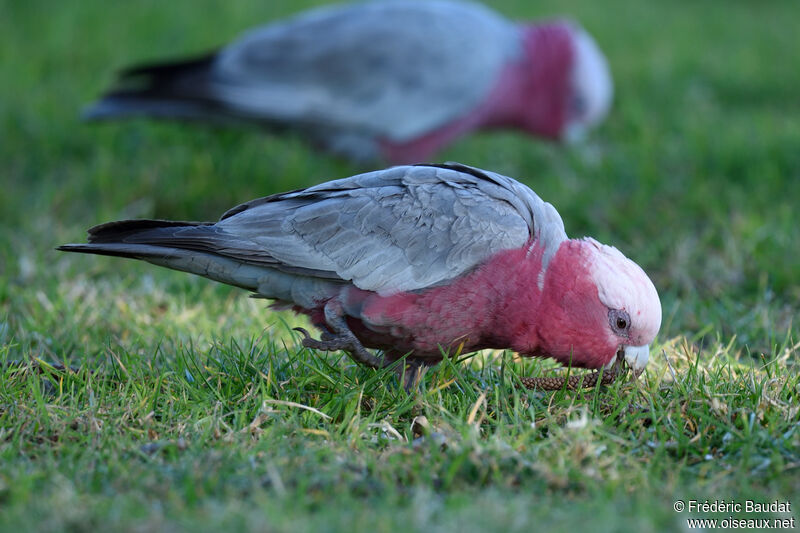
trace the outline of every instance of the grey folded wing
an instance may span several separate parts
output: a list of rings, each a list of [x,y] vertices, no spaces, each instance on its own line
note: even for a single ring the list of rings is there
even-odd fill
[[[221,51],[212,68],[210,87],[216,98],[243,114],[313,126],[336,128],[345,127],[397,141],[410,140],[467,113],[485,98],[504,66],[521,52],[517,27],[482,5],[463,2],[376,1],[366,3],[315,9],[288,20],[253,30]]]
[[[459,165],[426,166],[396,167],[337,180],[299,191],[263,198],[231,209],[215,226],[201,228],[208,241],[205,246],[216,253],[252,264],[260,264],[289,273],[326,279],[350,281],[358,287],[383,294],[421,289],[445,283],[475,268],[498,251],[522,247],[534,240],[544,248],[545,262],[550,259],[566,236],[560,216],[550,204],[543,201],[527,187],[505,176]]]

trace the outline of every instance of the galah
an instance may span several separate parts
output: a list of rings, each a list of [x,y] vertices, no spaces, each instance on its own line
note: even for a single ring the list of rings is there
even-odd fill
[[[389,0],[319,8],[251,30],[220,50],[201,57],[132,67],[122,72],[116,86],[84,113],[91,120],[143,115],[171,118],[248,121],[278,129],[293,128],[321,147],[359,161],[382,159],[397,163],[422,162],[460,136],[477,129],[511,128],[550,139],[576,138],[605,117],[612,99],[612,83],[606,60],[590,35],[573,21],[557,20],[538,24],[510,22],[482,5],[455,1],[395,1]]]
[[[106,223],[89,229],[89,244],[65,244],[60,250],[132,258],[196,274],[252,291],[256,296],[276,300],[275,306],[307,315],[322,332],[320,341],[305,334],[304,346],[324,350],[345,350],[358,362],[377,367],[385,366],[407,355],[407,363],[416,367],[438,363],[446,353],[509,348],[524,356],[550,357],[576,367],[602,368],[623,360],[639,373],[648,361],[649,347],[660,327],[661,307],[656,288],[641,268],[616,249],[589,238],[568,239],[558,212],[522,183],[496,173],[454,164],[400,166],[358,175],[251,201],[227,211],[217,223],[129,220]]]

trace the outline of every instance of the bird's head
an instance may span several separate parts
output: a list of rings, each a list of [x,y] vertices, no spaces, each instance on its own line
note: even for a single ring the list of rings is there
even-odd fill
[[[569,21],[555,21],[547,24],[526,26],[523,31],[523,38],[527,75],[525,102],[522,120],[522,126],[533,134],[570,142],[582,139],[588,130],[603,120],[609,111],[613,95],[613,84],[607,60],[592,37],[577,23]]]
[[[614,247],[603,245],[593,239],[565,240],[551,261],[544,276],[540,306],[538,314],[540,350],[566,364],[582,367],[599,368],[613,363],[618,353],[635,372],[643,370],[648,361],[650,345],[659,330],[661,321],[661,305],[656,289],[643,270]]]

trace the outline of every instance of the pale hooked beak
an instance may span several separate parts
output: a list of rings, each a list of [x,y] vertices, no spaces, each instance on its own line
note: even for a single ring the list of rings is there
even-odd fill
[[[642,346],[626,346],[623,348],[624,360],[637,376],[643,371],[649,360],[649,345]]]
[[[585,141],[587,137],[587,129],[584,124],[576,121],[569,121],[562,132],[561,141],[566,144],[573,145],[581,143]]]

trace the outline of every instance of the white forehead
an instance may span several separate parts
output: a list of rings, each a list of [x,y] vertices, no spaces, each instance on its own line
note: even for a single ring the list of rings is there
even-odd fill
[[[601,244],[590,238],[586,238],[596,252],[590,255],[589,270],[597,288],[600,301],[611,309],[623,309],[628,312],[633,322],[645,336],[654,337],[660,327],[661,319],[661,305],[655,286],[643,270],[614,247]]]
[[[607,114],[610,108],[613,95],[613,84],[607,60],[592,37],[580,27],[574,27],[575,63],[572,74],[572,86],[582,100],[585,107],[584,112],[577,122],[585,126],[592,126],[600,122]]]

